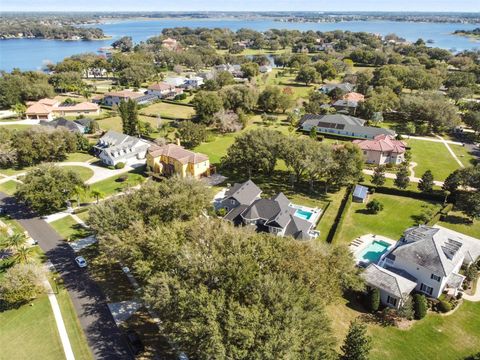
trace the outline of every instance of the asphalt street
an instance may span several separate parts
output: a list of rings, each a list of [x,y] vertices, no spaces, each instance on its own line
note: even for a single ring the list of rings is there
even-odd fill
[[[88,275],[88,268],[84,269],[78,267],[74,262],[75,254],[71,247],[63,241],[62,237],[46,222],[30,212],[27,208],[17,203],[13,197],[0,192],[0,204],[12,218],[18,221],[39,245],[62,278],[65,286],[69,293],[79,320],[95,359],[109,360],[118,359],[134,359],[124,337],[116,325],[107,306],[106,298],[99,287]]]

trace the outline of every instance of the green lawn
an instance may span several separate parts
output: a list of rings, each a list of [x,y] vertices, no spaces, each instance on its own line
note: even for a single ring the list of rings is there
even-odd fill
[[[366,211],[366,204],[352,202],[344,221],[336,237],[336,242],[349,243],[357,237],[369,233],[383,235],[391,238],[395,240],[401,236],[406,228],[415,225],[415,217],[421,214],[427,208],[438,210],[440,205],[425,201],[406,197],[376,193],[369,196],[368,201],[375,199],[381,202],[385,208],[376,215],[371,214]]]
[[[444,219],[436,224],[470,236],[475,237],[480,239],[480,220],[475,220],[472,224],[462,213],[458,211],[451,211]]]
[[[66,162],[85,162],[95,158],[93,156],[87,153],[84,153],[78,152],[76,153],[72,153],[67,155]]]
[[[66,170],[69,170],[74,172],[84,181],[85,181],[92,177],[94,174],[93,170],[92,170],[89,168],[81,166],[64,166],[62,167]]]
[[[480,302],[474,303],[465,301],[453,314],[446,316],[430,312],[423,320],[415,322],[409,329],[402,330],[392,326],[384,327],[368,322],[368,332],[372,338],[372,348],[369,359],[374,360],[395,360],[399,359],[406,360],[429,359],[441,360],[462,359],[480,351]],[[347,332],[350,321],[362,315],[364,309],[357,303],[343,299],[339,303],[327,306],[327,312],[332,322],[332,326],[339,348]]]
[[[144,181],[146,176],[137,172],[132,171],[118,176],[111,177],[107,179],[100,181],[90,185],[90,190],[95,190],[101,192],[104,197],[110,196],[122,191],[129,186],[134,186]],[[118,179],[124,176],[128,178],[124,181],[120,182]],[[92,201],[96,199],[90,197],[88,200]]]
[[[211,164],[219,164],[222,157],[226,155],[228,148],[234,143],[235,135],[226,135],[222,136],[219,136],[214,139],[214,141],[203,143],[195,148],[194,150],[201,153],[208,155]]]
[[[17,124],[15,125],[1,125],[2,128],[10,130],[26,130],[37,125],[35,125]]]
[[[1,329],[0,333],[1,355],[2,359],[16,360],[29,359],[35,358],[41,360],[60,360],[65,358],[65,357],[56,326],[53,313],[47,296],[43,296],[33,301],[31,306],[27,304],[17,309],[0,312],[0,319]]]
[[[76,214],[77,216],[78,217],[85,222],[86,222],[89,216],[89,211],[86,211]]]
[[[430,359],[441,360],[462,359],[480,351],[480,303],[464,302],[456,312],[448,316],[443,316],[439,314],[430,314],[424,319],[415,323],[410,329],[406,330],[390,327],[371,326],[370,331],[373,341],[373,349],[370,355],[372,360],[400,359],[405,360]]]
[[[460,168],[459,164],[458,164],[449,152],[443,143],[412,139],[408,139],[407,144],[411,147],[412,161],[418,164],[414,169],[416,177],[421,177],[426,170],[431,170],[434,176],[435,180],[443,181],[449,174],[455,170]]]
[[[122,132],[122,122],[120,116],[113,116],[115,117],[104,118],[106,119],[97,120],[98,123],[101,129],[106,131],[111,130],[118,132]],[[144,116],[139,116],[139,120],[144,121],[149,123],[155,128],[157,128],[157,121],[155,118]]]
[[[332,226],[335,218],[336,217],[342,200],[345,195],[346,188],[343,188],[338,191],[334,193],[329,193],[325,200],[330,201],[329,205],[318,224],[317,225],[316,230],[320,231],[320,235],[318,240],[322,241],[326,241],[327,237]]]
[[[450,145],[450,147],[455,154],[459,159],[465,167],[471,166],[476,164],[475,163],[480,159],[467,150],[468,149],[460,145]]]
[[[155,117],[159,115],[163,117],[163,116],[171,118],[188,119],[192,117],[195,113],[194,107],[188,106],[179,105],[168,103],[160,102],[148,106],[140,110],[140,113],[147,115],[151,115],[155,116]]]
[[[14,180],[9,180],[9,181],[2,183],[0,183],[0,192],[3,192],[7,194],[12,195],[15,193],[17,186],[17,182],[13,181]]]
[[[65,239],[69,239],[73,241],[89,236],[90,234],[89,230],[84,227],[76,222],[70,215],[62,218],[58,220],[51,222],[50,225]]]

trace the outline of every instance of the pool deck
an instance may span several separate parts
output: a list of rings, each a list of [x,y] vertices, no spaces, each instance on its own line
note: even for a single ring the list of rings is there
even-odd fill
[[[395,240],[385,237],[381,235],[373,234],[366,234],[353,240],[349,246],[349,248],[353,254],[357,265],[361,265],[362,261],[360,254],[371,244],[375,241],[381,241],[390,244],[389,248],[385,252],[377,262],[377,263],[381,261],[383,257],[387,255],[397,242]]]
[[[312,208],[305,206],[294,204],[293,203],[289,205],[293,209],[312,213],[311,217],[308,219],[304,219],[306,218],[296,215],[294,215],[313,224],[314,226],[317,223],[323,211],[322,209],[316,208]]]

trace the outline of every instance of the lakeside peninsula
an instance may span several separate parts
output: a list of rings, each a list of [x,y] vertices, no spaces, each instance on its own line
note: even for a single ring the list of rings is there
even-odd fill
[[[468,37],[475,39],[480,40],[480,28],[476,28],[472,30],[457,30],[452,33],[455,35],[456,35]]]

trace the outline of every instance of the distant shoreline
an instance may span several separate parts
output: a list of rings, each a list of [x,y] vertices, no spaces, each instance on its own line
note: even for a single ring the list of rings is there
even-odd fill
[[[101,38],[85,39],[63,39],[40,37],[1,37],[0,40],[46,40],[67,41],[103,41],[112,39],[112,36],[106,36]]]

